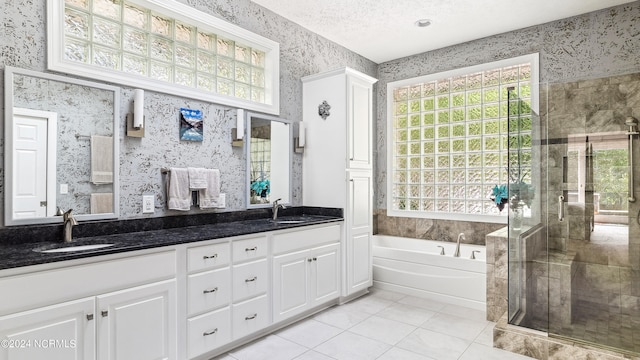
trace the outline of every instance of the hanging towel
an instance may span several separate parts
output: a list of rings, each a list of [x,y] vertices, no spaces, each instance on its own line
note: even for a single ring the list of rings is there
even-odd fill
[[[218,169],[205,169],[204,171],[207,182],[207,186],[205,189],[199,190],[198,196],[199,198],[199,205],[201,209],[214,208],[218,207],[218,202],[220,194],[220,173]]]
[[[91,193],[90,196],[90,202],[91,214],[109,213],[113,213],[113,193]]]
[[[168,208],[174,210],[189,211],[191,204],[191,191],[189,187],[189,183],[188,170],[185,168],[171,168],[169,177],[167,195],[168,193]]]
[[[202,168],[198,168],[188,167],[189,179],[189,186],[191,190],[201,190],[206,189],[208,185],[207,178],[207,169]]]
[[[103,136],[91,135],[91,182],[94,184],[109,184],[113,183],[113,138],[108,136]]]

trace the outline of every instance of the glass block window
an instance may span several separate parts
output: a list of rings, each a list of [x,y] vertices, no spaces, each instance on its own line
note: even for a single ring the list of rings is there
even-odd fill
[[[506,221],[506,210],[501,214],[490,197],[494,185],[509,184],[508,164],[509,158],[509,119],[508,110],[512,112],[512,121],[518,121],[520,137],[514,136],[526,156],[522,157],[530,170],[531,162],[532,114],[532,101],[537,102],[537,91],[532,90],[537,71],[537,54],[535,60],[530,56],[464,69],[388,83],[388,173],[387,211],[396,216],[419,216],[427,213],[436,218],[463,218],[467,220],[501,222]]]
[[[53,69],[158,91],[272,113],[278,113],[278,44],[267,39],[177,2],[152,3],[142,0],[55,0],[49,9],[49,15],[54,27],[60,29],[60,35],[53,37],[49,44],[51,51],[49,67]]]

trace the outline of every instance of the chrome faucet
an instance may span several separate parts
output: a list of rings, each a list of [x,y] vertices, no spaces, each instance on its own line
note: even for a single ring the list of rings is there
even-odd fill
[[[273,220],[275,221],[277,220],[278,212],[279,209],[286,209],[286,207],[282,204],[277,203],[281,200],[283,199],[279,198],[273,202],[273,209],[272,207],[273,215]]]
[[[460,257],[460,243],[462,238],[463,242],[465,240],[465,236],[464,233],[460,233],[457,239],[457,242],[455,251],[453,256],[456,257]]]
[[[72,240],[72,232],[73,226],[78,225],[78,224],[77,220],[73,217],[72,213],[72,209],[70,209],[64,213],[63,214],[63,238],[64,242],[71,242]]]

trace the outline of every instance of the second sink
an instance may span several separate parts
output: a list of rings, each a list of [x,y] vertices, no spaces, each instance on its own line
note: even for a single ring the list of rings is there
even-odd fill
[[[94,250],[114,246],[115,244],[108,243],[110,244],[91,244],[87,245],[67,246],[63,246],[59,247],[42,249],[42,248],[38,249],[34,249],[34,251],[44,253],[55,253],[72,252],[81,251]]]

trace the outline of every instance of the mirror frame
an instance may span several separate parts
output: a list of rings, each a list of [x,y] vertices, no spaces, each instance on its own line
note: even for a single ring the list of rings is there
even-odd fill
[[[281,204],[291,204],[292,198],[292,186],[293,176],[292,172],[293,154],[293,122],[289,120],[270,115],[253,112],[245,112],[244,125],[245,132],[244,135],[244,150],[246,157],[245,185],[246,205],[247,209],[256,208],[267,208],[272,206],[272,203],[258,204],[251,204],[250,176],[251,166],[250,146],[251,144],[251,121],[253,118],[262,120],[281,122],[289,125],[289,153],[288,160],[289,174],[288,199]]]
[[[83,221],[109,219],[116,219],[119,215],[119,142],[120,128],[118,120],[120,116],[120,88],[114,86],[47,73],[7,66],[4,71],[5,91],[5,132],[4,165],[5,169],[4,180],[5,185],[4,196],[4,226],[59,223],[63,222],[62,216],[52,216],[40,218],[21,219],[17,220],[12,218],[13,199],[11,195],[15,187],[12,177],[8,169],[13,169],[13,135],[14,129],[13,125],[14,91],[14,75],[20,75],[66,83],[76,85],[96,88],[113,92],[114,99],[113,104],[113,187],[113,212],[97,214],[73,214],[77,221]],[[57,192],[57,185],[55,191]]]

